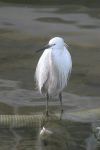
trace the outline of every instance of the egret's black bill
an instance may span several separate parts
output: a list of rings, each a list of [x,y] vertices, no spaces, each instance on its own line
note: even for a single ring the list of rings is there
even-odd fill
[[[40,51],[50,48],[52,45],[47,45],[42,48],[38,50],[33,53],[34,54]]]

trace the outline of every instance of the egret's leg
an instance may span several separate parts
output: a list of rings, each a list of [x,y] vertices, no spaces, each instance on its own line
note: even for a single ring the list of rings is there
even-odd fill
[[[60,91],[59,96],[59,97],[61,105],[61,111],[63,112],[62,100],[62,95]]]
[[[48,104],[49,96],[47,91],[47,99],[46,110],[46,116],[48,116]]]

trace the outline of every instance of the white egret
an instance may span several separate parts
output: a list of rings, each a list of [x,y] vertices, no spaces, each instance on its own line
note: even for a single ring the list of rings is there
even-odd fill
[[[46,114],[48,117],[48,101],[49,97],[53,97],[59,94],[59,97],[61,105],[61,109],[63,112],[62,99],[62,95],[61,93],[62,91],[67,85],[68,80],[71,73],[72,65],[71,55],[67,49],[67,44],[65,44],[62,38],[58,37],[53,37],[46,46],[34,52],[35,53],[36,53],[42,50],[45,50],[40,58],[36,68],[35,76],[36,84],[38,88],[38,89],[42,95],[46,95],[47,99],[46,110]]]

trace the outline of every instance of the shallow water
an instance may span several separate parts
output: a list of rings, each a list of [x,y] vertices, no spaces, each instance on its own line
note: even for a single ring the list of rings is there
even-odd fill
[[[42,53],[38,53],[33,56],[33,52],[47,44],[49,40],[53,37],[58,36],[62,37],[69,46],[69,51],[72,57],[73,64],[72,73],[68,85],[63,92],[63,98],[64,112],[67,113],[94,109],[99,108],[100,104],[100,12],[99,8],[95,10],[94,8],[89,8],[82,6],[75,6],[43,7],[33,6],[29,7],[20,5],[1,5],[0,10],[0,114],[5,114],[30,115],[43,114],[45,107],[45,98],[40,95],[35,89],[34,75],[37,62]],[[100,147],[93,134],[93,130],[99,125],[97,120],[93,120],[93,123],[89,122],[80,123],[77,125],[66,126],[65,124],[55,125],[51,122],[53,124],[49,125],[48,123],[45,125],[48,130],[53,130],[53,135],[48,135],[49,139],[47,138],[43,139],[38,137],[40,131],[43,127],[39,121],[39,127],[32,129],[23,129],[19,130],[11,129],[9,131],[6,129],[1,132],[1,137],[4,138],[4,143],[0,148],[3,149],[39,149],[40,142],[42,144],[41,149],[58,149],[59,145],[56,144],[62,141],[60,145],[64,150],[67,145],[71,142],[75,144],[69,144],[70,149],[88,149],[92,150],[99,149]],[[60,104],[57,96],[49,100],[49,110],[53,113],[60,113]],[[67,131],[70,136],[70,140],[62,133],[64,132]],[[59,135],[55,131],[56,127],[59,132],[60,129]],[[57,139],[55,143],[51,139]],[[8,137],[12,139],[8,141]],[[64,137],[59,136],[63,134]],[[60,131],[64,130],[63,132]]]

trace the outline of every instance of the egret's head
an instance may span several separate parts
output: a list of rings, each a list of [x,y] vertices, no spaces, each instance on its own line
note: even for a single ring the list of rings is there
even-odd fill
[[[64,47],[64,42],[62,38],[58,37],[55,37],[50,40],[48,45],[51,45],[52,48],[56,48],[61,49]]]
[[[35,53],[39,52],[39,51],[47,49],[51,47],[53,49],[61,49],[62,50],[63,49],[65,44],[62,38],[58,37],[56,37],[52,38],[49,42],[48,45],[47,45],[40,49],[34,52]]]

